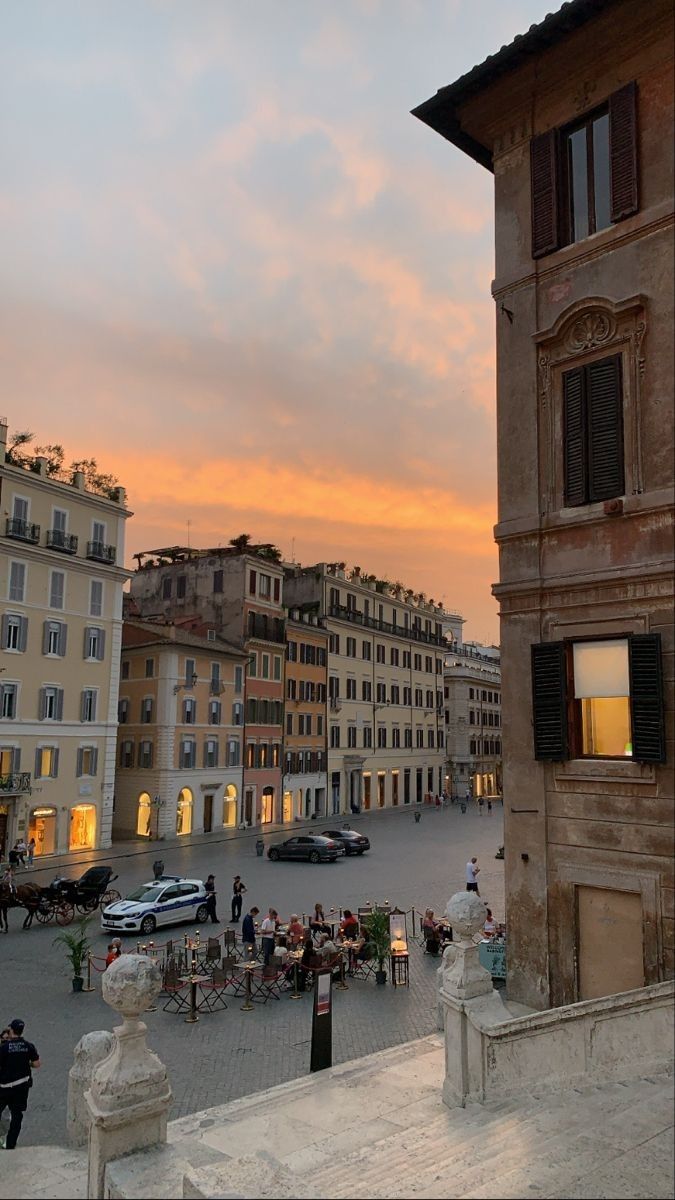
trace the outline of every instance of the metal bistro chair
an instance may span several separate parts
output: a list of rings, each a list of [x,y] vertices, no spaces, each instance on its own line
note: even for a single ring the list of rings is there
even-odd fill
[[[225,993],[228,983],[228,976],[226,971],[221,967],[215,965],[209,977],[204,979],[199,985],[203,998],[204,1008],[208,1013],[228,1008],[225,998]]]
[[[222,954],[219,937],[208,937],[207,944],[207,948],[204,962],[208,968],[211,965],[216,966],[220,964]]]
[[[277,999],[281,999],[281,985],[285,980],[285,974],[280,965],[270,962],[268,966],[263,966],[261,970],[254,971],[252,980],[254,1001],[259,1000],[266,1004],[270,997]]]
[[[237,955],[236,936],[236,930],[225,929],[222,935],[223,941],[223,956]]]
[[[167,996],[167,1000],[163,1007],[163,1011],[174,1012],[186,1011],[190,1008],[189,997],[189,986],[180,977],[176,967],[173,965],[166,968],[163,979],[163,991]]]
[[[223,958],[220,967],[226,979],[225,988],[231,991],[234,996],[243,995],[246,989],[244,976],[236,973],[237,960],[234,954]]]

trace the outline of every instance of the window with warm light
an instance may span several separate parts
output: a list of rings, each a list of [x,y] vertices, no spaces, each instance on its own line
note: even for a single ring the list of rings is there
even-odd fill
[[[573,656],[574,695],[580,719],[578,752],[584,757],[632,757],[629,685],[628,643],[625,638],[595,642],[575,643],[572,648]]]

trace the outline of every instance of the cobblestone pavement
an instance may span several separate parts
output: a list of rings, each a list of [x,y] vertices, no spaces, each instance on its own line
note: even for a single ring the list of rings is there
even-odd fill
[[[503,840],[501,807],[489,816],[453,808],[443,811],[424,810],[418,825],[410,811],[376,813],[352,819],[351,824],[369,835],[373,848],[369,855],[332,864],[274,863],[256,857],[253,840],[161,847],[114,863],[122,893],[152,875],[150,863],[160,854],[167,872],[203,878],[212,870],[220,887],[219,917],[229,918],[229,882],[239,872],[249,888],[246,900],[263,910],[272,903],[281,913],[308,912],[319,898],[326,908],[386,900],[404,909],[432,907],[441,913],[451,893],[464,888],[464,864],[473,853],[479,857],[481,891],[498,917],[503,916],[503,863],[493,857]],[[173,1118],[280,1083],[308,1072],[311,1030],[311,998],[293,1002],[286,996],[242,1013],[239,999],[230,997],[228,1010],[201,1018],[197,1025],[186,1025],[181,1016],[158,1011],[147,1015],[149,1043],[167,1065],[175,1098]],[[20,1016],[27,1021],[27,1035],[37,1043],[44,1065],[36,1077],[22,1136],[22,1145],[61,1142],[64,1137],[67,1076],[75,1043],[88,1030],[111,1028],[114,1018],[100,995],[100,976],[95,977],[96,992],[73,996],[62,949],[52,945],[57,929],[50,926],[21,932],[19,912],[10,912],[10,934],[0,939],[1,1020]],[[411,945],[410,988],[376,987],[373,981],[349,980],[349,991],[334,990],[333,1059],[336,1064],[433,1032],[436,1027],[435,974],[438,962]],[[94,953],[104,953],[107,939],[93,926]],[[284,836],[265,837],[266,843]],[[157,942],[169,936],[158,932]]]

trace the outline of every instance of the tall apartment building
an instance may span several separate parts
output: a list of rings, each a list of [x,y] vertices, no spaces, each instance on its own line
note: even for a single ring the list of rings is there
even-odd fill
[[[244,723],[244,685],[246,654],[230,645],[212,629],[204,629],[203,636],[185,630],[181,625],[125,620],[122,641],[114,831],[116,838],[159,838],[213,832],[238,824],[243,790],[242,742]]]
[[[282,566],[262,548],[258,554],[254,546],[240,549],[232,547],[201,551],[183,547],[174,547],[163,550],[149,551],[139,556],[139,567],[131,579],[131,613],[139,617],[179,621],[186,630],[207,625],[246,653],[243,785],[238,824],[254,825],[282,821],[282,757],[285,639]]]
[[[442,624],[448,620],[456,637],[461,633],[462,618],[444,613],[442,607],[379,579],[362,575],[358,568],[348,573],[341,564],[320,563],[310,567],[286,566],[286,604],[314,612],[328,631],[328,773],[330,814],[397,806],[421,801],[426,795],[442,791],[444,779],[443,655],[447,645]]]
[[[504,735],[505,851],[509,992],[514,999],[541,1008],[618,992],[672,977],[674,969],[673,790],[673,448],[673,7],[667,0],[574,0],[417,108],[416,115],[491,172],[495,177],[497,371],[500,585]]]
[[[287,641],[283,795],[283,821],[288,822],[296,818],[327,816],[327,787],[326,726],[328,634],[315,613],[293,608],[287,613],[286,636]]]
[[[501,676],[499,650],[495,647],[486,647],[473,643],[457,643],[445,654],[444,677],[444,700],[446,760],[445,789],[451,796],[461,798],[502,797],[501,745]]]
[[[0,422],[0,492],[3,514],[0,529],[0,596],[2,665],[0,677],[0,858],[14,840],[35,838],[37,856],[111,845],[123,585],[129,574],[123,569],[126,510],[124,489],[119,487],[100,494],[89,489],[84,473],[54,474],[47,457],[33,456],[18,462],[7,448],[7,425]]]

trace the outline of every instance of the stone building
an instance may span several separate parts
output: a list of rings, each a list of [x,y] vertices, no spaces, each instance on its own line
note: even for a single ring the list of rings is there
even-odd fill
[[[444,703],[446,760],[445,789],[448,794],[459,799],[502,798],[501,742],[501,680],[499,648],[456,642],[445,654],[444,677]]]
[[[42,455],[19,456],[7,450],[7,424],[0,422],[0,488],[2,508],[0,572],[2,672],[0,676],[0,859],[16,838],[35,839],[37,856],[103,847],[111,844],[123,584],[130,575],[123,569],[125,522],[129,516],[123,487],[102,487],[80,470],[68,475]]]
[[[240,823],[243,788],[242,741],[244,726],[244,680],[247,657],[211,629],[203,628],[201,636],[179,625],[129,620],[124,621],[122,644],[114,831],[116,838],[159,838],[214,832]]]
[[[673,8],[667,0],[574,0],[418,107],[414,114],[495,175],[498,472],[501,630],[509,995],[538,1008],[630,989],[671,977],[673,972],[673,366]]]
[[[282,759],[285,639],[283,599],[283,568],[275,558],[273,546],[232,546],[202,551],[181,547],[146,552],[139,557],[139,567],[131,579],[131,615],[181,621],[185,629],[209,626],[246,654],[243,796],[239,821],[249,826],[282,821]]]
[[[326,726],[328,634],[316,615],[293,607],[286,615],[286,653],[285,684],[286,688],[283,775],[283,820],[286,824],[296,818],[327,816],[327,789]]]
[[[449,622],[456,638],[461,632],[462,618],[445,613],[441,607],[396,585],[364,575],[356,568],[349,573],[341,564],[320,563],[310,567],[286,566],[285,592],[287,604],[316,614],[328,631],[328,773],[330,814],[372,810],[414,803],[442,791],[444,783],[443,655],[447,645],[442,623]]]

